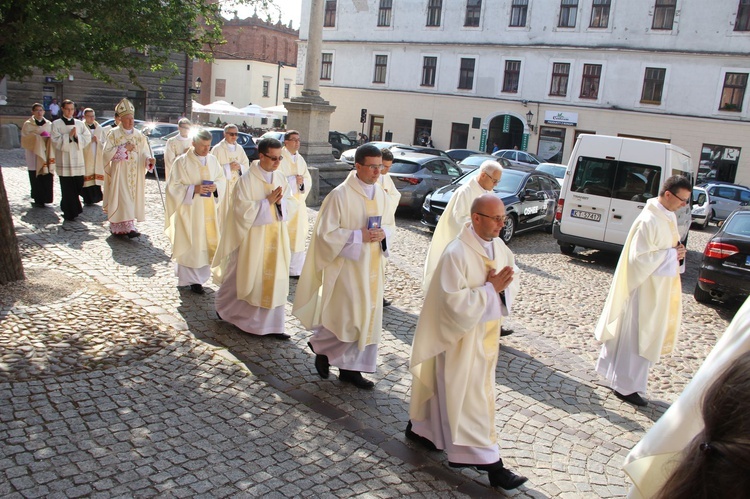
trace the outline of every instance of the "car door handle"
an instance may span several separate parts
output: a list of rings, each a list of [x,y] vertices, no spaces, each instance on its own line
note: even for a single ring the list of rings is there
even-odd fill
[[[622,218],[622,216],[620,215],[613,215],[613,218],[619,220],[623,219]]]

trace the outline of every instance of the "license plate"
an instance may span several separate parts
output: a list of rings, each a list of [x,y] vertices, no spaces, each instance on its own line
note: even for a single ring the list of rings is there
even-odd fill
[[[590,212],[578,210],[573,209],[575,210],[571,210],[571,217],[594,221],[598,223],[601,219],[601,214],[597,213]]]

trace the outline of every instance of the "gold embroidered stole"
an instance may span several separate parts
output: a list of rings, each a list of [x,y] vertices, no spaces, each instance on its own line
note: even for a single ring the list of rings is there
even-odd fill
[[[294,252],[298,227],[298,218],[301,214],[305,205],[302,193],[298,192],[298,189],[295,189],[296,193],[294,195],[295,199],[297,199],[299,203],[299,207],[291,219],[288,224],[288,230],[290,241],[290,247]],[[292,175],[299,175],[299,168],[296,160],[292,164],[295,166],[292,170]],[[304,210],[305,216],[307,216],[306,210]]]
[[[206,234],[208,256],[210,262],[212,261],[218,245],[218,235],[216,219],[216,208],[213,193],[208,197],[204,197],[200,196],[203,206],[204,218],[204,222]],[[211,180],[210,172],[206,162],[206,165],[201,164],[200,175],[202,180]]]
[[[492,320],[485,323],[485,333],[483,343],[484,355],[488,362],[489,366],[495,366],[494,360],[498,355],[500,336],[500,320]],[[495,409],[495,378],[493,370],[493,374],[487,374],[484,378],[484,389],[488,406],[488,414],[494,415]],[[485,271],[488,273],[495,269],[494,261],[482,255],[485,266]],[[494,423],[490,430],[490,437],[494,442],[496,439],[496,431]]]
[[[678,332],[678,325],[680,321],[680,312],[682,292],[681,291],[681,279],[678,277],[672,279],[671,288],[671,297],[669,304],[667,332],[663,343],[662,354],[670,353],[676,341],[676,336]],[[675,246],[680,240],[677,227],[671,219],[669,225],[672,238],[672,246]]]
[[[280,248],[278,247],[279,235],[279,219],[276,206],[270,203],[270,210],[273,221],[272,223],[264,225],[264,244],[262,279],[261,308],[272,309],[277,263]],[[268,183],[260,176],[263,182],[264,192],[267,197],[275,188],[272,183]]]
[[[369,244],[370,255],[369,270],[370,292],[370,321],[367,333],[367,338],[365,344],[371,344],[372,340],[375,314],[378,298],[379,279],[381,268],[381,255],[380,242],[371,242],[363,244]],[[378,208],[376,199],[365,199],[365,206],[367,217],[378,216]]]

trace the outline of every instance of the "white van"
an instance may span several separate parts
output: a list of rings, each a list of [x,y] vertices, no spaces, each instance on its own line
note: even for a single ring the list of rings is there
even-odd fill
[[[658,196],[659,189],[666,178],[675,175],[684,175],[693,181],[694,175],[690,154],[679,147],[666,143],[636,139],[597,135],[582,134],[578,138],[569,161],[558,204],[553,231],[563,254],[572,254],[576,246],[618,252],[622,249],[631,225],[644,207],[648,199]],[[690,205],[676,211],[681,240],[686,241],[691,221]]]

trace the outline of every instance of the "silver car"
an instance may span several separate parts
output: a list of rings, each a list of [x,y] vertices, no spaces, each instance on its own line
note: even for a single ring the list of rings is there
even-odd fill
[[[737,207],[750,205],[750,189],[741,185],[725,183],[708,183],[702,186],[709,195],[710,199],[709,204],[711,206],[710,219],[718,221],[725,220]]]

